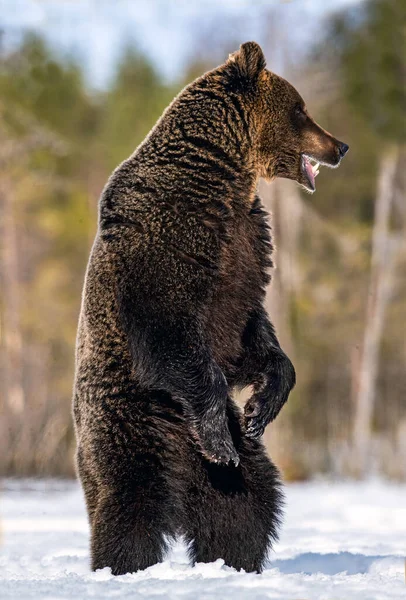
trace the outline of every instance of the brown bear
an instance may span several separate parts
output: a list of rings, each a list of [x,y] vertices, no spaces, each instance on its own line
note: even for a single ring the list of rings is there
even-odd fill
[[[77,467],[85,495],[91,529],[92,569],[110,566],[114,574],[137,571],[162,560],[169,539],[180,534],[187,541],[191,562],[221,559],[235,568],[261,572],[271,542],[277,537],[282,498],[277,469],[267,456],[260,439],[266,425],[277,416],[296,380],[293,365],[281,348],[263,305],[271,264],[271,242],[265,212],[256,193],[258,178],[289,177],[313,192],[316,169],[310,160],[336,167],[348,148],[318,126],[310,117],[298,92],[286,81],[266,69],[262,50],[255,42],[247,42],[222,65],[191,83],[177,96],[136,151],[114,171],[100,198],[99,227],[87,269],[77,341],[74,414],[78,446]],[[242,415],[232,398],[233,388],[253,385],[253,392]]]

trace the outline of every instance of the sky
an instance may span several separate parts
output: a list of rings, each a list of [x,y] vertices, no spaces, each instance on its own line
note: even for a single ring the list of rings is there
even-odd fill
[[[205,45],[221,46],[222,32],[226,32],[229,40],[235,40],[236,49],[239,44],[250,39],[277,45],[274,39],[270,40],[272,28],[272,38],[283,35],[288,37],[296,47],[301,48],[316,35],[324,17],[333,11],[359,3],[363,0],[0,0],[0,28],[3,32],[3,46],[17,43],[24,31],[32,30],[43,34],[49,42],[63,54],[74,57],[81,62],[92,86],[103,87],[109,80],[114,72],[114,67],[125,46],[134,43],[149,56],[168,79],[174,79],[181,73],[184,66],[192,58],[197,58]],[[269,22],[273,17],[277,23],[272,27]],[[278,65],[280,72],[284,65]]]

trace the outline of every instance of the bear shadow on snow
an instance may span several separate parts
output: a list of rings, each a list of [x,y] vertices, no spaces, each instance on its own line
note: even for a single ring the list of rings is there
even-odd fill
[[[348,148],[312,121],[298,92],[286,81],[267,70],[261,47],[248,41],[222,65],[194,81],[177,96],[136,151],[113,172],[100,198],[98,230],[87,269],[78,331],[73,412],[77,439],[77,469],[85,494],[91,531],[92,569],[110,566],[114,574],[137,571],[163,559],[168,539],[182,534],[188,543],[191,562],[207,562],[221,558],[234,568],[260,572],[272,541],[276,539],[281,515],[282,495],[278,472],[265,451],[260,439],[267,424],[277,417],[296,380],[293,365],[281,348],[264,307],[265,288],[270,279],[272,245],[266,214],[256,193],[259,178],[290,177],[312,193],[318,168],[312,160],[335,168]],[[254,391],[241,413],[232,398],[233,389],[251,385]]]

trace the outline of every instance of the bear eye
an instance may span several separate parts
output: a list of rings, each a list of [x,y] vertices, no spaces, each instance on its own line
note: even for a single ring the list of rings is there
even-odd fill
[[[302,106],[298,104],[295,108],[295,113],[297,116],[301,116],[305,114],[304,113]]]

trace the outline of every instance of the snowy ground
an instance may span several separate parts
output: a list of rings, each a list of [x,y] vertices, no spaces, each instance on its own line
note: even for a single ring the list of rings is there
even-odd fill
[[[179,544],[164,563],[153,566],[142,572],[113,578],[108,568],[91,574],[88,565],[88,529],[81,491],[76,484],[61,482],[5,481],[1,495],[0,598],[39,599],[93,598],[100,600],[107,598],[207,600],[211,599],[254,600],[270,599],[291,600],[357,600],[406,599],[405,573],[406,535],[406,487],[378,482],[361,484],[324,482],[290,485],[286,487],[287,501],[285,523],[280,541],[263,575],[247,574],[225,567],[221,560],[208,564],[199,564],[192,568],[188,566],[183,547]]]

